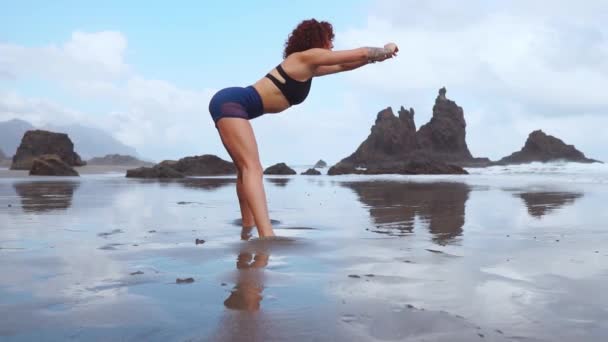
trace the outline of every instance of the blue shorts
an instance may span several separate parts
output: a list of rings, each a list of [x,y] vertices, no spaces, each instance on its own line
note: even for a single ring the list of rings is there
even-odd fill
[[[263,114],[263,104],[260,96],[256,89],[252,86],[246,87],[231,87],[222,89],[215,94],[210,101],[209,106],[209,111],[217,128],[217,123],[221,118],[230,117],[242,118],[248,120],[253,119]]]

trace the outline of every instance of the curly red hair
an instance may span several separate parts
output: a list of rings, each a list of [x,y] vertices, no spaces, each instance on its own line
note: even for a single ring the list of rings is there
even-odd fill
[[[334,38],[333,27],[329,22],[323,21],[318,21],[315,19],[308,19],[310,20],[305,20],[298,24],[296,28],[291,33],[286,42],[283,57],[286,58],[293,53],[307,50],[313,48],[325,48]]]

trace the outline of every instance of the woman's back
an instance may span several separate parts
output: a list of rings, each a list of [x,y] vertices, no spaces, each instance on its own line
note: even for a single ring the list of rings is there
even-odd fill
[[[275,113],[283,111],[293,104],[297,104],[301,102],[293,103],[290,100],[290,95],[294,96],[299,100],[303,100],[307,95],[310,88],[310,83],[314,75],[314,67],[304,62],[301,53],[294,53],[281,62],[278,66],[274,68],[265,76],[256,82],[253,86],[261,96],[264,106],[264,112],[269,113]]]

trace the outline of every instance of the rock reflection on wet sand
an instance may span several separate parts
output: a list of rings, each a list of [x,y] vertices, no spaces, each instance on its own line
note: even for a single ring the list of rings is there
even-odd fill
[[[268,177],[264,179],[269,183],[273,184],[278,187],[286,187],[292,179],[293,178],[272,178]]]
[[[583,193],[573,192],[550,192],[524,192],[516,194],[524,201],[530,215],[535,217],[540,218],[564,206],[572,203],[583,196]]]
[[[415,177],[371,181],[369,177],[332,178],[325,175],[312,183],[308,178],[291,177],[287,186],[266,186],[271,217],[280,239],[257,239],[255,228],[242,230],[233,178],[198,178],[175,181],[140,181],[109,176],[85,175],[76,182],[0,178],[0,318],[0,340],[49,340],[308,341],[312,340],[365,341],[603,341],[608,331],[608,299],[601,295],[608,280],[608,233],[600,227],[608,218],[604,205],[608,200],[608,185],[592,185],[543,183],[541,187],[518,184],[478,184],[474,177],[453,181],[419,180]]]
[[[12,184],[20,198],[22,209],[27,212],[44,212],[56,210],[63,210],[68,209],[71,205],[74,193],[78,188],[81,183],[74,181],[36,181],[32,182],[24,181],[20,181]]]
[[[174,179],[142,179],[134,178],[129,180],[132,182],[144,184],[157,184],[162,186],[166,186],[177,185],[187,188],[204,190],[208,190],[210,191],[222,188],[230,185],[234,186],[236,183],[236,178],[200,178],[190,177],[192,178]]]
[[[452,242],[462,234],[462,228],[465,222],[465,204],[469,197],[470,187],[463,183],[421,183],[405,182],[401,183],[391,182],[369,182],[346,182],[342,185],[355,191],[360,201],[365,204],[374,220],[374,227],[372,231],[379,233],[397,236],[411,234],[416,224],[416,219],[420,220],[428,229],[433,236],[433,241],[442,245]]]

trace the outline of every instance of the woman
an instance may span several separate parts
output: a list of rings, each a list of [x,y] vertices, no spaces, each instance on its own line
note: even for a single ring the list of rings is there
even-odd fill
[[[221,137],[222,142],[232,159],[237,169],[237,194],[241,212],[243,228],[256,226],[260,238],[274,236],[273,229],[269,218],[263,182],[263,170],[260,162],[256,140],[249,120],[267,113],[279,113],[292,106],[303,102],[308,95],[313,77],[326,75],[355,69],[367,64],[385,60],[396,56],[398,49],[394,43],[387,44],[382,48],[364,47],[350,50],[332,51],[334,34],[332,24],[311,19],[301,22],[291,33],[285,45],[284,60],[274,69],[254,84],[245,88],[239,87],[225,88],[214,95],[209,104],[209,110]]]

